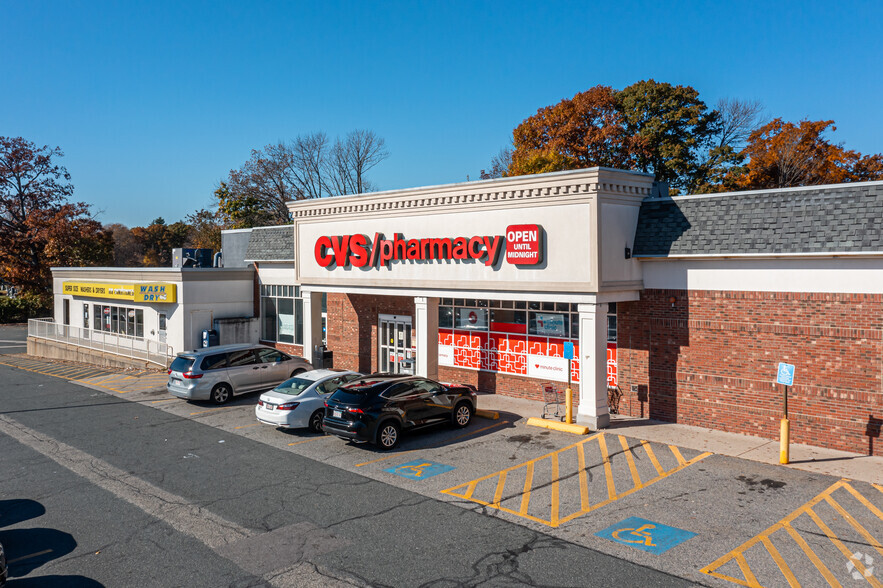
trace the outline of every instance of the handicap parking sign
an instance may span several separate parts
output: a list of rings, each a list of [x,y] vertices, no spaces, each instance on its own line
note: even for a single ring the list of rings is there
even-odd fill
[[[637,548],[655,554],[660,554],[693,537],[696,533],[665,525],[637,517],[630,517],[595,534],[595,535],[615,542]]]
[[[787,386],[792,386],[795,373],[795,369],[794,365],[785,363],[779,363],[777,373],[777,384],[781,384]]]
[[[391,468],[385,469],[383,471],[404,477],[419,480],[438,475],[454,469],[456,467],[424,460],[416,460]]]

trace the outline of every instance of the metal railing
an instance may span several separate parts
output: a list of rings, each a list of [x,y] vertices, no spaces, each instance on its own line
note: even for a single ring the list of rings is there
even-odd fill
[[[166,343],[127,335],[89,329],[56,323],[52,318],[28,319],[28,336],[66,343],[124,357],[143,360],[167,368],[174,356],[173,348]]]

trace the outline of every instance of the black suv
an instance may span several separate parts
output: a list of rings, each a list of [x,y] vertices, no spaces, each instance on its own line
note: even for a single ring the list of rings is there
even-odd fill
[[[422,377],[387,374],[372,374],[358,379],[339,387],[325,403],[324,429],[327,433],[358,442],[375,442],[381,449],[391,449],[397,445],[402,431],[447,422],[458,428],[468,425],[476,408],[476,392],[474,387],[467,385],[446,385]]]

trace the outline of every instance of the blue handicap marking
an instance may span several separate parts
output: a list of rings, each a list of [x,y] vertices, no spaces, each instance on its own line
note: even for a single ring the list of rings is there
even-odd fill
[[[422,460],[416,460],[395,467],[382,470],[404,477],[419,480],[438,475],[455,469],[455,467],[443,464]]]
[[[696,535],[696,533],[665,525],[637,517],[630,517],[595,534],[595,535],[615,542],[627,545],[655,554],[660,554],[685,541]]]
[[[777,373],[777,384],[789,386],[793,385],[793,381],[795,373],[795,369],[794,365],[785,363],[779,363]]]
[[[564,342],[563,354],[564,358],[572,360],[574,357],[574,346],[573,342]]]

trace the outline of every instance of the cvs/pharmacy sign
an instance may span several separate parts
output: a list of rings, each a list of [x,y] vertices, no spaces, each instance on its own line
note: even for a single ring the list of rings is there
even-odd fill
[[[542,228],[538,225],[512,225],[507,227],[505,235],[489,235],[466,237],[444,237],[408,239],[401,233],[394,234],[393,238],[385,238],[382,233],[375,233],[373,239],[365,234],[318,237],[314,247],[314,256],[319,266],[329,268],[349,266],[363,268],[389,267],[393,262],[415,261],[426,262],[447,260],[454,261],[476,260],[492,267],[496,265],[501,251],[505,250],[505,258],[508,263],[518,265],[536,265],[542,262]]]

